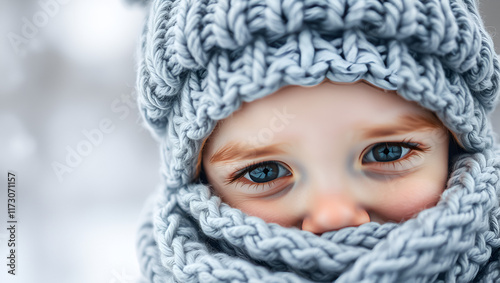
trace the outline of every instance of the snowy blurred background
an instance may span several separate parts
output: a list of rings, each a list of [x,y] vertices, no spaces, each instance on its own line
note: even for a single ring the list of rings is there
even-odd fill
[[[122,0],[0,0],[0,170],[1,174],[0,207],[0,282],[122,282],[133,282],[140,276],[135,251],[135,233],[141,208],[146,198],[159,182],[157,146],[147,131],[142,128],[135,104],[135,53],[146,10],[138,5],[130,5]],[[6,176],[9,169],[17,174],[17,249],[16,276],[8,275],[6,264],[8,232],[5,227],[7,223],[7,185]],[[498,53],[500,50],[500,17],[500,0],[480,0],[487,28],[495,39]],[[500,133],[500,110],[494,113],[496,131]]]
[[[0,0],[0,170],[1,174],[0,209],[0,282],[133,282],[140,275],[135,252],[135,232],[143,202],[159,182],[157,145],[141,126],[135,100],[135,58],[137,43],[143,23],[146,9],[137,5],[130,5],[122,0]],[[8,275],[6,264],[8,232],[5,227],[7,212],[6,204],[7,192],[5,175],[9,169],[18,174],[16,215],[19,221],[17,229],[17,276]]]

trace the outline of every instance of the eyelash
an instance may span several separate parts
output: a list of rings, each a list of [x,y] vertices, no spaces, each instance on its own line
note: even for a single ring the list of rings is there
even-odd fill
[[[404,140],[400,142],[382,142],[376,143],[368,147],[367,148],[367,149],[362,152],[360,158],[363,159],[365,155],[379,145],[384,144],[404,147],[410,149],[410,152],[409,152],[400,159],[394,161],[384,162],[372,162],[375,163],[396,164],[396,165],[403,161],[405,161],[410,157],[419,152],[423,153],[427,152],[430,148],[429,147],[425,147],[417,143],[415,143],[410,140]]]
[[[404,162],[408,162],[410,158],[421,153],[427,152],[431,148],[420,145],[409,140],[404,140],[400,142],[382,142],[376,143],[370,146],[365,150],[361,154],[361,159],[371,150],[378,145],[385,143],[393,145],[405,147],[411,150],[401,159],[395,161],[385,162],[371,162],[377,164],[382,163],[385,165],[390,165],[394,166],[394,168]],[[228,185],[233,183],[237,181],[242,178],[245,174],[250,172],[262,166],[276,163],[280,164],[291,172],[293,172],[286,165],[281,162],[272,160],[274,161],[265,161],[257,162],[255,161],[246,165],[241,169],[238,170],[227,178],[225,184]],[[280,178],[264,183],[258,183],[246,184],[253,188],[259,188],[265,186],[271,186],[277,181],[282,178]],[[240,181],[237,183],[246,183]]]
[[[264,166],[277,163],[282,165],[284,167],[291,171],[288,167],[282,163],[278,161],[263,161],[259,162],[253,162],[244,166],[243,168],[238,170],[226,179],[226,185],[228,185],[242,178],[245,174],[250,172],[262,166]],[[276,179],[265,183],[258,183],[250,184],[251,186],[256,185],[256,187],[261,186],[267,185],[271,185],[279,179]]]

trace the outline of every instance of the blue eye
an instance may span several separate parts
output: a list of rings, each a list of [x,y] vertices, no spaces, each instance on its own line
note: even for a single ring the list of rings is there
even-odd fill
[[[291,172],[282,165],[276,162],[272,161],[267,161],[252,166],[245,169],[245,173],[244,178],[256,183],[264,183],[272,181],[281,177],[291,175]]]
[[[398,143],[379,143],[372,147],[363,157],[362,161],[366,163],[377,162],[390,162],[398,160],[405,156],[412,149],[417,146],[412,144]]]

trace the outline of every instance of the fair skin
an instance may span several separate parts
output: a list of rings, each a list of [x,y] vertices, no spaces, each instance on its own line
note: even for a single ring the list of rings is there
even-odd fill
[[[336,84],[328,81],[313,87],[287,86],[268,96],[243,105],[240,109],[219,123],[205,145],[202,154],[202,164],[208,181],[214,191],[225,202],[250,215],[257,216],[268,222],[306,230],[317,234],[374,221],[379,223],[404,221],[412,217],[421,210],[435,205],[445,187],[448,171],[448,132],[431,113],[412,102],[406,101],[394,92],[384,91],[363,82],[351,84]]]

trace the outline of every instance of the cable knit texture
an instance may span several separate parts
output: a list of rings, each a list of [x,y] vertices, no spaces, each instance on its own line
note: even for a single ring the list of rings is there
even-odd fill
[[[150,13],[143,32],[138,75],[139,105],[146,123],[161,144],[163,182],[157,192],[147,204],[138,239],[138,252],[143,273],[150,282],[296,282],[319,281],[352,282],[500,282],[500,180],[500,157],[488,117],[497,101],[500,67],[491,39],[482,23],[474,0],[330,0],[220,0],[155,0],[150,2]],[[433,111],[456,136],[468,153],[461,155],[453,165],[447,187],[438,204],[403,223],[370,223],[317,235],[311,233],[264,222],[224,203],[194,177],[202,143],[208,137],[218,121],[227,117],[244,103],[266,96],[286,85],[316,85],[326,79],[337,82],[354,82],[362,79],[384,89],[397,90],[402,97]]]

